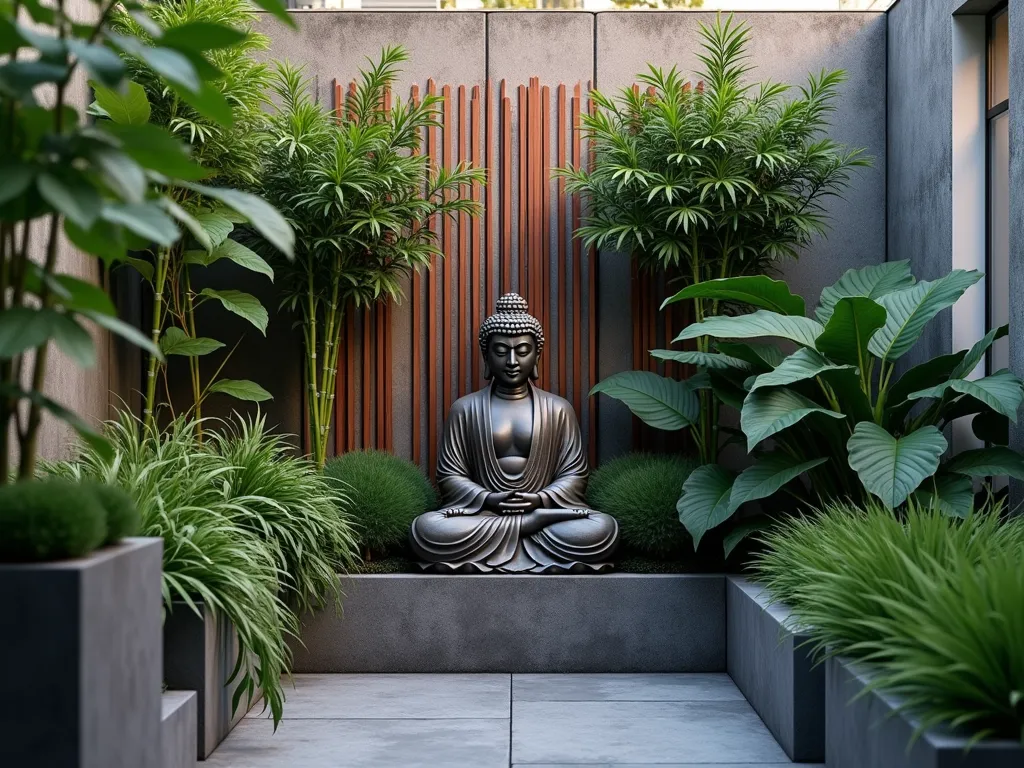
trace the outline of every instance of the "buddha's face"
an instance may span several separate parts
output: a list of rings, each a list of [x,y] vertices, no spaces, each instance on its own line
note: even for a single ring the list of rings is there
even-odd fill
[[[501,385],[512,388],[521,387],[527,383],[538,362],[539,354],[534,337],[530,334],[512,336],[501,334],[493,334],[488,340],[484,358],[486,364],[494,379]]]

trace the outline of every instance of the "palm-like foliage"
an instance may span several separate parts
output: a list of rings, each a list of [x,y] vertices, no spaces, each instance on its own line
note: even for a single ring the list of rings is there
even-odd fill
[[[257,15],[249,0],[171,0],[147,6],[150,17],[124,7],[115,12],[112,24],[121,33],[147,39],[154,30],[150,16],[171,35],[208,37],[211,23],[222,25],[221,32],[205,41],[204,52],[192,55],[193,63],[211,72],[207,98],[219,104],[230,119],[220,124],[201,114],[165,85],[151,65],[134,56],[125,55],[125,62],[134,82],[139,84],[149,105],[146,111],[150,122],[167,128],[190,145],[192,157],[208,171],[208,184],[258,191],[267,124],[265,106],[270,77],[269,67],[254,56],[269,47],[269,38],[251,31]],[[245,400],[263,401],[271,395],[252,381],[216,381],[227,357],[205,381],[200,372],[200,359],[225,347],[219,340],[199,336],[195,312],[202,303],[218,302],[228,311],[241,316],[265,334],[267,313],[254,296],[238,291],[201,290],[193,285],[194,272],[224,258],[273,279],[273,272],[263,259],[231,236],[235,225],[245,220],[235,216],[216,197],[193,188],[174,189],[170,211],[186,236],[172,247],[155,249],[144,259],[132,261],[155,292],[151,332],[152,340],[166,356],[188,357],[192,392],[192,411],[202,438],[202,403],[211,393],[220,392]],[[149,360],[145,407],[147,419],[153,420],[157,401],[157,376],[162,373],[166,379],[166,365],[153,356]]]
[[[323,466],[334,398],[339,338],[345,306],[401,298],[401,280],[412,270],[428,264],[438,251],[436,237],[425,224],[432,215],[478,214],[479,205],[459,196],[469,185],[483,181],[483,174],[462,164],[454,170],[433,169],[419,152],[425,127],[436,125],[440,98],[428,94],[417,105],[397,98],[389,107],[387,100],[407,52],[399,47],[384,49],[379,60],[364,71],[341,117],[317,104],[309,93],[309,80],[300,68],[281,64],[271,82],[279,103],[271,118],[272,148],[267,152],[264,180],[264,193],[289,217],[297,236],[296,260],[277,266],[284,293],[284,305],[299,316],[304,335],[314,459]]]
[[[640,87],[623,89],[616,99],[594,90],[595,114],[583,116],[584,129],[595,155],[592,170],[570,167],[559,172],[567,178],[567,190],[589,198],[589,210],[576,234],[588,245],[613,248],[630,255],[645,269],[662,270],[673,280],[689,286],[718,278],[759,275],[771,270],[780,259],[797,256],[802,248],[828,229],[827,201],[847,187],[852,169],[870,164],[859,149],[849,150],[824,135],[845,73],[827,70],[810,77],[797,98],[787,99],[790,86],[769,82],[747,84],[749,27],[719,15],[713,26],[701,25],[702,51],[696,89],[673,68],[667,72],[652,65],[638,77]],[[693,430],[702,464],[716,461],[719,449],[717,405],[701,383],[699,419]],[[612,396],[654,381],[640,382],[632,371],[605,379],[596,389]],[[699,297],[693,300],[695,320],[722,313],[726,303]],[[685,385],[667,381],[656,385],[665,395]],[[710,350],[707,338],[695,341],[698,353]]]
[[[998,507],[982,509],[961,520],[913,503],[901,520],[880,504],[871,502],[864,508],[836,504],[809,518],[792,518],[764,537],[768,547],[754,568],[774,599],[792,607],[795,621],[809,631],[816,652],[849,656],[872,666],[878,686],[901,695],[904,706],[920,718],[921,729],[940,724],[969,728],[977,739],[994,734],[1018,739],[1024,736],[1024,711],[1020,692],[1024,689],[1024,656],[1019,652],[1024,639],[1024,520],[1013,518],[1001,523]]]
[[[780,258],[798,256],[799,250],[827,228],[826,198],[838,194],[847,186],[852,168],[869,164],[861,150],[849,150],[823,135],[845,74],[837,70],[810,76],[797,99],[785,100],[790,87],[777,83],[746,84],[749,28],[721,15],[712,26],[701,25],[703,67],[695,89],[673,68],[668,72],[651,65],[646,73],[638,75],[641,88],[624,88],[616,99],[593,90],[596,113],[583,116],[584,129],[596,154],[592,170],[568,168],[568,191],[589,196],[590,210],[577,234],[589,245],[612,247],[635,256],[644,267],[678,268],[685,279],[697,282],[716,277],[762,273]]]
[[[133,416],[123,413],[118,421],[108,423],[105,432],[115,448],[113,459],[86,447],[76,460],[45,465],[48,472],[78,479],[93,478],[125,489],[139,505],[143,535],[163,538],[163,596],[167,611],[179,600],[194,608],[197,598],[231,622],[239,637],[238,696],[252,697],[258,684],[276,722],[280,719],[284,701],[281,679],[291,661],[286,637],[297,635],[300,611],[338,601],[337,572],[353,559],[353,540],[344,494],[309,462],[288,455],[284,438],[266,433],[262,419],[247,422],[228,434],[215,431],[205,446],[196,442],[196,421],[177,418],[163,431],[144,427]]]

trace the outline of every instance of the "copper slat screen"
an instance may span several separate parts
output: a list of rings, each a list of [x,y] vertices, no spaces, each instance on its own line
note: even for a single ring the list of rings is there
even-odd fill
[[[426,129],[421,150],[435,166],[451,168],[464,161],[487,170],[487,182],[462,191],[484,205],[485,214],[476,220],[461,214],[457,221],[435,219],[428,222],[445,255],[411,277],[407,292],[408,312],[381,305],[365,310],[349,311],[339,369],[334,448],[337,453],[364,448],[394,450],[393,397],[406,397],[405,388],[411,391],[411,424],[402,426],[411,436],[411,459],[433,473],[443,420],[455,399],[485,385],[476,338],[477,329],[501,292],[514,291],[524,296],[545,329],[546,343],[538,385],[569,399],[577,412],[593,461],[596,456],[595,429],[597,402],[586,395],[597,378],[597,255],[571,236],[581,219],[584,202],[565,193],[565,181],[554,177],[553,169],[568,162],[577,165],[590,157],[580,129],[580,115],[593,108],[588,97],[589,83],[542,85],[538,77],[526,83],[440,84],[432,80],[411,87],[408,98],[418,100],[424,92],[443,96],[439,126]],[[347,94],[355,85],[334,81],[334,109],[342,115]],[[409,334],[408,359],[392,358],[394,337]]]

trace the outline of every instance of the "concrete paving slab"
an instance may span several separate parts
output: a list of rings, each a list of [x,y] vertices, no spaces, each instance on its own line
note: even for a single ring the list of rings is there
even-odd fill
[[[693,763],[786,763],[788,758],[746,701],[662,702],[577,702],[569,706],[562,702],[513,701],[512,755],[514,763],[641,764],[664,764],[667,758]]]
[[[513,676],[512,688],[514,701],[744,701],[744,696],[726,673],[689,674],[518,674]]]
[[[287,719],[342,719],[505,718],[509,718],[510,676],[506,674],[302,674],[293,676],[295,688],[286,687],[286,702],[283,715]],[[269,714],[256,707],[248,717],[268,718]]]
[[[396,768],[506,768],[509,764],[509,721],[505,719],[477,719],[425,720],[403,719],[380,720],[360,719],[336,720],[315,719],[283,721],[275,735],[271,723],[263,720],[245,719],[205,763],[206,768]]]

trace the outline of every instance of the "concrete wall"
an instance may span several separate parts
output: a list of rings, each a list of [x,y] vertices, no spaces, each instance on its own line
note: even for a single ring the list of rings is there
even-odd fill
[[[713,22],[713,13],[675,12],[488,12],[388,13],[340,11],[295,12],[298,30],[289,29],[267,17],[260,21],[260,30],[272,38],[270,57],[305,64],[316,77],[319,100],[330,103],[332,78],[352,78],[368,56],[376,56],[385,44],[403,44],[412,53],[399,89],[434,78],[438,82],[475,84],[507,78],[513,87],[535,75],[548,85],[593,81],[605,92],[630,83],[648,62],[667,67],[678,64],[685,72],[697,69],[698,24]],[[833,229],[828,240],[814,243],[798,262],[784,265],[782,273],[813,302],[822,287],[834,281],[845,269],[885,260],[886,128],[886,21],[883,13],[821,13],[743,13],[736,16],[752,26],[751,77],[802,84],[808,73],[838,67],[848,70],[831,135],[841,142],[866,148],[875,166],[857,173],[845,199],[830,203]],[[254,378],[272,391],[276,399],[267,409],[271,422],[294,434],[301,430],[299,339],[286,318],[273,318],[268,344],[250,334],[225,375]],[[631,315],[627,259],[607,252],[599,260],[598,301],[599,378],[631,367]],[[598,430],[602,458],[628,449],[631,431],[628,413],[607,399],[601,406]],[[409,422],[411,382],[402,376],[404,368],[396,364],[393,390],[396,451],[408,454],[412,439],[400,429]],[[405,309],[397,310],[394,317],[394,360],[408,360],[410,321]]]

